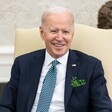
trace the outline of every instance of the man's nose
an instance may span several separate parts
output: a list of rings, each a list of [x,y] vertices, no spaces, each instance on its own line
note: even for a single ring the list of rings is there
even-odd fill
[[[59,41],[63,40],[63,32],[61,31],[59,31],[56,39]]]

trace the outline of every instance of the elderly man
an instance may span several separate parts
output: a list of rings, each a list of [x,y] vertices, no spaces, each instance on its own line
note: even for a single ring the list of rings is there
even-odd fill
[[[0,104],[0,112],[112,112],[112,104],[107,92],[106,81],[104,77],[104,74],[101,62],[97,59],[81,52],[80,51],[72,50],[70,48],[74,33],[74,17],[70,10],[64,7],[53,7],[44,12],[42,16],[40,30],[41,37],[45,44],[46,48],[41,50],[36,51],[20,56],[16,58],[12,68],[11,77],[5,88]]]

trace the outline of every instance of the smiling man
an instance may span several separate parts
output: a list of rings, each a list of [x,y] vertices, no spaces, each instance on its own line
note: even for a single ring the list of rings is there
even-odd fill
[[[78,51],[70,49],[70,47],[74,34],[74,17],[71,11],[64,7],[57,6],[49,9],[43,13],[41,20],[40,33],[42,39],[45,43],[46,49],[39,50],[20,56],[16,58],[12,68],[11,77],[4,90],[4,92],[0,102],[0,112],[112,112],[112,103],[109,97],[106,85],[106,80],[104,76],[104,72],[102,66],[101,61],[93,57]]]
[[[54,10],[51,11],[53,12],[47,12],[43,14],[42,25],[40,28],[40,31],[42,39],[45,41],[47,51],[52,57],[57,58],[61,57],[62,56],[68,52],[70,47],[71,43],[74,33],[74,20],[73,16],[70,12],[66,12],[65,14],[64,10],[60,12],[59,8],[58,10],[54,9]],[[45,14],[47,15],[45,19]]]

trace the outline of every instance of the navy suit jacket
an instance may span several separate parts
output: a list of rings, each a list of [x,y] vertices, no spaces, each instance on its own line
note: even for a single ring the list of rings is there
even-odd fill
[[[95,58],[78,51],[72,50],[70,50],[67,65],[66,77],[65,82],[65,93],[64,98],[65,112],[112,112],[112,103],[108,95],[107,89],[106,86],[106,81],[104,77],[104,73],[101,62],[97,59]],[[30,53],[20,56],[16,58],[12,68],[10,81],[8,82],[4,90],[4,92],[0,102],[0,112],[30,112],[32,108],[35,99],[36,93],[38,88],[39,80],[45,57],[45,49],[41,50]],[[72,77],[77,77],[78,81],[84,79],[86,82],[86,84],[78,87],[73,87],[71,84]],[[76,64],[76,67],[71,65]]]

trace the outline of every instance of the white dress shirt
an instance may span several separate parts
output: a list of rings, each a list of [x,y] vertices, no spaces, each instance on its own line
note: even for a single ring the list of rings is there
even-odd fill
[[[65,55],[57,59],[60,63],[56,66],[57,68],[57,77],[56,84],[52,100],[50,105],[49,112],[65,112],[64,105],[64,95],[65,83],[65,79],[66,69],[68,57],[69,52],[68,51]],[[45,59],[42,70],[40,79],[39,84],[39,85],[35,99],[31,112],[36,112],[37,107],[39,98],[41,91],[44,78],[48,71],[51,66],[51,62],[56,59],[54,59],[54,58],[49,55],[47,51],[46,52]]]

